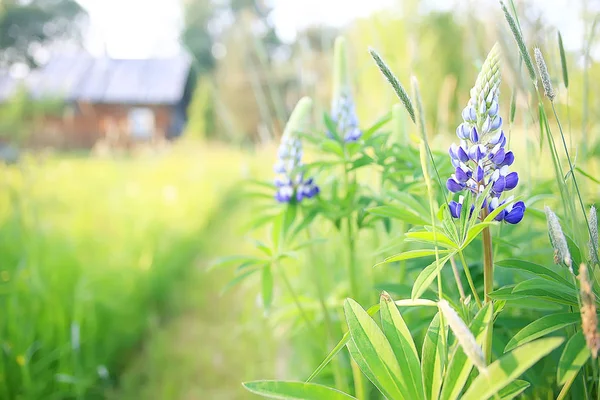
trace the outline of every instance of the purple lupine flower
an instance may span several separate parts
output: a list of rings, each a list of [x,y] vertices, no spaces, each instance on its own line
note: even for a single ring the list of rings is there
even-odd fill
[[[349,90],[344,90],[333,100],[331,116],[332,120],[335,124],[337,134],[343,138],[344,142],[355,142],[361,137],[362,133],[358,125],[359,124],[354,102],[353,98]],[[332,132],[327,132],[328,137],[333,138]]]
[[[274,166],[274,171],[277,175],[274,182],[277,189],[275,197],[278,202],[286,203],[294,200],[299,202],[305,199],[311,198],[315,196],[319,193],[319,189],[312,178],[305,178],[301,171],[302,167],[302,144],[299,138],[292,135],[284,135],[281,142],[278,152],[278,159]]]
[[[484,200],[484,207],[490,212],[507,202],[511,202],[512,198],[502,201],[501,197],[503,193],[512,190],[517,186],[519,179],[517,172],[509,172],[509,167],[514,163],[514,153],[505,149],[507,141],[502,128],[502,118],[499,114],[499,89],[500,79],[498,69],[498,52],[496,46],[490,53],[479,75],[475,86],[471,91],[471,98],[462,112],[463,121],[455,130],[460,143],[451,145],[449,152],[455,171],[447,181],[446,185],[449,192],[458,193],[468,189],[477,197],[488,188],[490,198]],[[506,207],[495,219],[513,224],[520,222],[524,216],[525,204],[520,201]],[[459,218],[462,207],[463,195],[458,202],[453,200],[448,203],[453,218]]]

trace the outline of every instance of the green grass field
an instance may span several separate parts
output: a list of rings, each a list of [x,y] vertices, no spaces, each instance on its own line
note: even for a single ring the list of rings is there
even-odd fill
[[[235,219],[221,217],[236,213],[236,203],[228,199],[240,178],[254,174],[256,167],[238,152],[215,146],[207,148],[186,143],[159,155],[115,160],[57,156],[29,158],[19,166],[2,167],[0,203],[0,306],[3,311],[0,320],[3,354],[0,364],[0,398],[93,398],[114,387],[122,370],[145,352],[141,345],[146,334],[154,332],[170,321],[163,319],[193,306],[215,313],[194,321],[182,334],[193,335],[193,330],[218,329],[219,320],[232,321],[238,319],[225,312],[217,312],[219,277],[206,278],[197,267],[218,249],[225,249],[228,232],[220,221],[227,221],[234,230]],[[153,371],[165,369],[160,356],[151,356],[146,374],[154,381]],[[201,349],[178,349],[164,344],[165,351],[186,353],[192,358],[203,357]],[[207,330],[205,346],[218,349],[220,343],[209,343],[211,335]],[[169,339],[185,345],[185,341],[175,335]],[[144,391],[147,383],[137,382],[138,390]],[[216,327],[205,329],[203,321]],[[160,341],[164,335],[159,334],[154,340]]]

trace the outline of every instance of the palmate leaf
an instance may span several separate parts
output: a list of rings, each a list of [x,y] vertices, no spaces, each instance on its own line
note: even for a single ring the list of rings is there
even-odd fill
[[[544,338],[528,343],[503,356],[488,366],[488,373],[484,375],[480,374],[472,383],[461,399],[464,400],[485,400],[490,398],[506,387],[543,357],[548,354],[562,344],[564,340],[563,338]]]
[[[352,342],[348,347],[353,358],[362,371],[385,396],[391,399],[405,399],[405,389],[401,383],[401,372],[399,364],[389,343],[383,333],[375,322],[359,304],[350,298],[344,302],[344,310]]]
[[[411,296],[412,300],[420,297],[436,278],[450,258],[456,253],[454,252],[444,256],[439,259],[439,263],[435,261],[424,269],[421,272],[417,277],[413,285]]]
[[[512,269],[516,269],[531,273],[541,278],[551,280],[573,288],[573,284],[564,278],[557,272],[549,267],[544,266],[527,261],[515,259],[507,259],[495,262],[495,265],[503,268]]]
[[[438,231],[434,232],[426,231],[419,231],[417,232],[408,232],[404,235],[407,241],[411,241],[429,244],[432,245],[436,245],[450,249],[458,249],[458,245],[451,240],[447,235],[443,233]]]
[[[447,338],[443,338],[440,332],[440,316],[439,311],[434,317],[426,333],[423,345],[421,367],[423,384],[424,384],[425,395],[427,399],[438,399],[442,383],[442,376],[445,364],[446,354],[446,349],[444,345],[447,342]],[[447,332],[444,328],[443,332]]]
[[[419,250],[412,250],[401,253],[387,258],[383,261],[374,265],[377,266],[384,264],[394,262],[407,260],[425,257],[429,256],[433,256],[437,253],[435,249],[421,249]],[[446,255],[448,252],[448,250],[438,250],[438,254],[442,255]]]
[[[536,320],[522,329],[513,336],[508,343],[504,351],[506,352],[531,341],[539,338],[580,321],[580,317],[579,313],[558,313],[544,316]]]
[[[396,306],[387,292],[383,292],[380,297],[380,308],[381,324],[385,335],[389,342],[396,357],[400,362],[401,378],[403,385],[406,389],[406,398],[415,400],[424,399],[424,395],[419,357],[411,333]]]
[[[379,216],[392,218],[403,221],[410,224],[417,225],[425,225],[428,223],[427,219],[418,214],[411,210],[391,205],[387,205],[383,206],[379,206],[370,208],[366,210],[368,213]]]
[[[536,297],[560,304],[574,306],[578,306],[577,293],[574,289],[565,286],[558,283],[540,278],[534,278],[522,282],[516,285],[513,289],[512,293],[518,295]]]
[[[449,359],[450,360],[447,371],[444,377],[444,383],[440,399],[443,400],[454,400],[458,398],[462,390],[468,379],[470,373],[473,367],[473,364],[463,350],[461,346],[457,345]],[[475,337],[478,344],[482,346],[486,332],[486,328],[489,324],[492,318],[493,310],[488,303],[478,312],[469,327]]]
[[[266,380],[260,381],[245,382],[243,385],[248,391],[265,397],[275,399],[298,400],[343,400],[354,399],[356,398],[335,389],[320,385],[311,383],[287,381],[271,381]]]

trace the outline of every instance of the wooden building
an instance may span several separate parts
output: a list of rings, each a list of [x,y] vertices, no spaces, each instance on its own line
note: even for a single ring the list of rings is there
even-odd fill
[[[63,103],[62,112],[41,115],[33,125],[31,138],[32,144],[65,148],[92,148],[99,140],[128,145],[132,143],[174,138],[180,136],[187,120],[187,108],[190,101],[195,80],[191,75],[191,58],[186,54],[170,58],[129,60],[124,59],[96,58],[83,53],[72,55],[61,55],[53,57],[47,64],[31,73],[22,84],[32,99],[54,99]],[[19,85],[0,82],[0,101],[8,99]]]

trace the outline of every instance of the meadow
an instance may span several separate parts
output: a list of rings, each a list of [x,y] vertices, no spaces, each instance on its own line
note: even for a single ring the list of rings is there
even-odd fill
[[[423,36],[419,54],[406,62],[405,26],[393,25],[382,16],[360,21],[334,44],[330,77],[331,109],[317,91],[299,99],[278,141],[245,147],[187,138],[147,153],[93,157],[85,155],[31,152],[17,164],[0,166],[0,399],[240,399],[261,397],[283,399],[600,399],[599,337],[597,325],[600,285],[597,214],[599,186],[596,96],[584,87],[599,73],[597,63],[580,66],[564,51],[559,34],[546,37],[544,48],[535,50],[523,37],[516,7],[511,3],[497,10],[505,29],[477,43],[470,59],[437,53],[445,66],[457,64],[458,82],[424,62],[422,55],[441,47]],[[435,15],[434,26],[447,28],[445,16]]]

